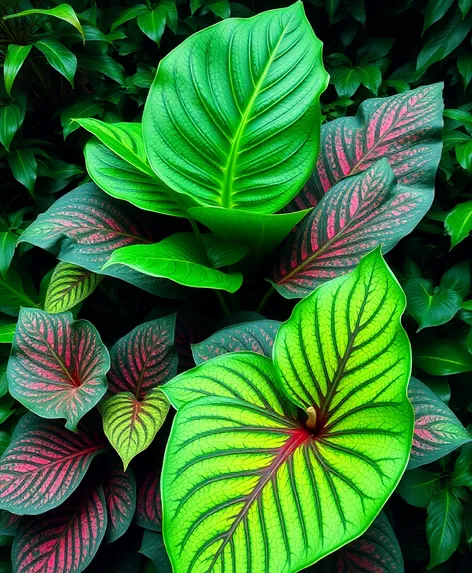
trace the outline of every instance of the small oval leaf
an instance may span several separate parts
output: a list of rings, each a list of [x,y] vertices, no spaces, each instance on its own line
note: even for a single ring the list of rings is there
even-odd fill
[[[54,269],[46,294],[44,305],[45,311],[49,313],[60,313],[71,309],[91,295],[101,281],[103,277],[79,266],[68,263],[60,262]]]

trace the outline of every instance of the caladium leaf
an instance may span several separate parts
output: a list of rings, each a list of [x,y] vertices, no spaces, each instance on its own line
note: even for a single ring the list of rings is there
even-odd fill
[[[173,298],[180,296],[175,284],[137,273],[128,267],[117,266],[103,270],[103,266],[115,250],[126,245],[150,243],[151,239],[141,225],[134,222],[142,219],[142,214],[107,196],[93,184],[89,183],[81,186],[55,201],[53,205],[24,231],[19,242],[26,242],[52,252],[59,260],[80,266],[90,271],[122,279],[153,294]]]
[[[136,510],[136,523],[141,527],[155,531],[162,531],[162,511],[160,489],[160,471],[156,470],[150,471],[140,486],[138,492],[138,498]]]
[[[380,244],[384,253],[389,252],[402,237],[411,232],[429,208],[432,200],[423,191],[398,185],[387,159],[375,163],[362,173],[345,179],[336,184],[311,213],[302,222],[295,233],[286,239],[280,261],[276,264],[271,283],[285,298],[300,298],[307,295],[320,284],[347,272],[357,265],[361,257]]]
[[[384,263],[378,250],[362,260],[355,271],[322,286],[296,307],[290,319],[279,328],[274,348],[275,370],[270,359],[251,352],[221,355],[175,378],[162,388],[178,411],[164,457],[162,481],[164,536],[174,570],[187,573],[199,571],[278,571],[288,573],[298,571],[359,536],[370,525],[397,484],[407,464],[413,429],[413,412],[405,394],[411,367],[410,345],[399,321],[406,302],[400,287]],[[295,406],[307,411],[304,416]]]
[[[45,515],[22,521],[19,531],[14,541],[12,551],[12,558],[14,570],[18,573],[32,573],[43,571],[50,573],[80,573],[89,565],[96,553],[104,537],[107,526],[107,517],[105,500],[103,491],[101,487],[79,491],[67,503]]]
[[[19,316],[7,371],[10,394],[31,411],[44,418],[66,418],[66,429],[75,430],[81,417],[93,408],[106,392],[107,387],[106,374],[110,366],[109,354],[94,326],[86,320],[74,321],[70,312],[52,315],[40,310],[21,308]]]
[[[20,522],[22,518],[21,516],[13,514],[9,512],[4,510],[0,510],[0,534],[8,536],[15,536]]]
[[[121,392],[106,400],[101,404],[100,409],[103,419],[104,431],[111,444],[122,459],[125,470],[135,456],[149,447],[164,422],[169,409],[169,404],[165,396],[160,389],[156,388],[149,391],[143,399],[139,400],[131,392]]]
[[[66,311],[72,308],[87,298],[97,287],[103,277],[79,266],[70,263],[60,262],[55,268],[50,281],[46,294],[44,305],[45,312],[54,313],[58,313]]]
[[[415,378],[411,378],[408,395],[415,412],[415,424],[413,441],[410,459],[408,466],[411,469],[436,461],[464,444],[472,441],[472,437],[447,405],[431,390],[424,384]]]
[[[411,187],[422,192],[431,203],[433,196],[435,174],[441,156],[442,144],[443,107],[442,92],[442,84],[432,84],[386,98],[378,98],[366,100],[360,105],[356,116],[340,118],[323,125],[321,133],[321,147],[315,171],[309,181],[290,206],[290,210],[304,209],[316,205],[323,196],[332,186],[345,177],[356,174],[370,167],[373,163],[382,158],[387,158],[397,178],[399,185]]]
[[[40,418],[28,412],[19,422],[12,437],[12,441],[0,461],[0,508],[22,515],[34,515],[43,513],[60,505],[72,494],[82,480],[93,458],[105,449],[104,438],[96,433],[93,425],[88,421],[81,422],[77,434],[65,429],[62,423]]]
[[[111,360],[111,366],[108,376],[110,392],[114,394],[121,392],[130,392],[139,400],[143,399],[150,390],[168,381],[176,375],[178,359],[174,344],[176,314],[147,322],[138,326],[115,343],[110,352]]]
[[[328,78],[322,63],[322,46],[305,16],[302,3],[298,2],[287,8],[270,11],[248,19],[228,19],[191,36],[162,60],[146,102],[143,118],[143,135],[150,164],[159,177],[173,189],[189,196],[202,205],[245,209],[253,212],[272,213],[283,207],[309,178],[318,151],[320,118],[319,97],[327,86]]]
[[[308,569],[306,573],[378,573],[404,573],[404,566],[402,553],[394,532],[385,514],[381,512],[366,532],[356,539],[320,562],[318,566]]]
[[[197,365],[217,356],[232,352],[245,351],[251,351],[268,357],[272,357],[272,349],[276,335],[281,323],[277,321],[267,320],[258,320],[229,326],[220,330],[205,340],[192,346],[192,352],[194,360]]]
[[[109,469],[103,484],[103,488],[106,505],[108,520],[105,541],[110,543],[121,537],[128,529],[133,518],[136,506],[136,483],[133,471],[129,469],[125,471],[117,464],[113,464]]]

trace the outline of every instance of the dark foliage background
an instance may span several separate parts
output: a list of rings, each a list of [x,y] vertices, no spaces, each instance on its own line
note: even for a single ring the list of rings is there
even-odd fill
[[[322,97],[323,112],[327,120],[354,114],[360,102],[375,95],[391,95],[419,85],[444,81],[445,117],[444,151],[437,179],[435,202],[429,214],[411,235],[406,238],[386,257],[408,294],[409,305],[405,323],[414,350],[415,374],[442,398],[467,428],[471,421],[472,395],[470,376],[472,369],[472,307],[466,304],[449,314],[440,308],[440,325],[416,331],[427,318],[416,302],[418,289],[430,289],[433,297],[445,272],[453,268],[461,287],[463,301],[470,295],[470,239],[465,239],[452,249],[445,217],[459,205],[472,199],[470,184],[472,169],[472,101],[471,0],[313,0],[305,2],[306,13],[318,37],[324,42],[325,64],[332,78],[329,87]],[[77,72],[71,67],[59,71],[34,46],[15,80],[11,96],[0,86],[0,313],[1,325],[9,324],[20,305],[40,304],[56,260],[46,252],[24,246],[13,248],[22,230],[56,199],[86,178],[82,149],[89,135],[69,121],[74,117],[98,117],[108,122],[140,120],[146,95],[160,59],[188,35],[231,14],[245,16],[290,4],[286,1],[264,0],[241,2],[194,0],[177,2],[178,26],[168,20],[165,29],[142,31],[134,18],[112,31],[112,24],[133,2],[79,0],[70,2],[86,31],[85,46],[71,24],[54,18],[33,17],[0,20],[0,65],[10,44],[28,45],[46,37],[57,40],[77,57]],[[190,366],[189,342],[200,340],[226,322],[211,292],[176,303],[155,298],[123,282],[108,277],[81,308],[81,317],[91,319],[108,345],[143,321],[179,309],[181,368]],[[438,488],[449,488],[463,505],[462,526],[449,539],[451,558],[431,571],[472,572],[472,497],[468,486],[454,486],[452,476],[458,454],[465,456],[469,474],[472,455],[466,446],[422,470],[438,474]],[[400,495],[394,494],[386,509],[402,548],[406,572],[425,572],[430,556],[426,532],[427,510],[407,503]],[[118,554],[114,544],[102,551],[90,571],[155,571],[152,561],[138,555],[143,531],[135,526],[119,543]],[[229,302],[231,312],[255,311],[267,287],[264,270],[259,263],[247,277],[243,287]],[[0,449],[4,450],[23,409],[4,392],[0,402]],[[160,237],[188,228],[185,220],[149,215],[149,223]],[[294,303],[274,295],[263,312],[268,317],[285,321]],[[142,456],[141,464],[152,463],[162,455],[170,423],[169,418],[152,449]],[[1,16],[33,7],[50,8],[55,4],[0,0]],[[10,537],[0,537],[1,571],[9,571]],[[10,345],[0,345],[0,368],[4,368]],[[448,366],[447,358],[453,357],[455,366]],[[264,263],[269,269],[272,259],[268,256]]]

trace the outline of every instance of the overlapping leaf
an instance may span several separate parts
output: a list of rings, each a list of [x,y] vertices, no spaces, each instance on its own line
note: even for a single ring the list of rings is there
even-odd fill
[[[206,571],[276,571],[287,573],[298,571],[360,535],[371,523],[398,482],[407,463],[413,428],[413,413],[406,396],[411,360],[408,338],[398,322],[406,301],[397,283],[377,251],[364,259],[355,271],[321,287],[297,306],[290,320],[279,329],[274,348],[276,370],[268,358],[252,353],[227,354],[212,359],[170,381],[163,389],[178,412],[166,451],[162,480],[164,535],[174,570],[179,573]],[[308,419],[295,409],[295,404],[307,411]]]
[[[360,106],[356,116],[337,119],[323,125],[321,133],[321,147],[315,171],[307,184],[290,206],[291,210],[303,209],[316,205],[326,192],[341,179],[365,170],[381,158],[387,158],[397,178],[398,183],[423,192],[431,203],[433,196],[435,173],[441,156],[442,142],[442,84],[432,84],[386,98],[365,100]]]
[[[136,510],[136,523],[141,527],[155,531],[162,531],[162,511],[160,489],[160,471],[152,469],[143,481],[138,490],[138,498]]]
[[[105,541],[112,542],[121,537],[128,529],[133,518],[136,506],[136,484],[134,474],[131,469],[125,471],[117,464],[111,466],[105,479],[103,484],[103,488],[106,505],[108,520]]]
[[[205,340],[192,346],[192,352],[196,365],[200,364],[214,357],[222,355],[230,352],[247,351],[251,351],[268,357],[272,357],[272,350],[276,334],[280,326],[280,322],[269,320],[258,320],[229,326],[217,332]]]
[[[283,207],[306,181],[313,168],[319,145],[319,95],[326,88],[328,77],[322,65],[321,46],[305,16],[302,3],[298,2],[288,8],[270,11],[248,19],[228,19],[191,36],[162,60],[147,100],[143,117],[143,135],[150,164],[159,177],[174,190],[190,196],[202,205],[246,209],[253,212],[272,213]]]
[[[59,260],[80,266],[90,271],[119,278],[139,287],[153,294],[172,297],[179,296],[179,291],[174,284],[145,275],[140,274],[126,267],[117,266],[103,270],[103,266],[115,250],[123,246],[142,244],[152,241],[141,224],[135,223],[142,218],[142,214],[107,196],[93,184],[89,183],[68,193],[56,201],[46,212],[38,217],[25,231],[20,238],[20,242],[27,242],[52,252]]]
[[[426,385],[413,377],[410,382],[408,395],[415,411],[415,424],[413,442],[408,468],[415,468],[438,460],[465,443],[472,441],[472,437],[462,425],[458,419],[443,401],[438,398]]]
[[[411,232],[429,208],[432,197],[417,189],[398,185],[387,159],[375,163],[361,174],[342,180],[336,184],[311,213],[301,223],[294,234],[288,237],[284,244],[281,256],[275,267],[272,279],[273,286],[286,298],[300,298],[307,295],[318,285],[353,269],[362,257],[378,245],[382,245],[383,252],[389,252],[402,237]]]
[[[31,411],[45,418],[66,418],[66,428],[75,430],[80,419],[98,403],[107,390],[106,374],[110,366],[108,351],[101,341],[99,334],[90,322],[83,320],[74,321],[70,312],[52,315],[43,311],[31,309],[21,309],[19,316],[8,366],[8,380],[10,393]]]
[[[93,424],[82,422],[77,433],[66,430],[61,422],[41,419],[29,412],[19,422],[12,437],[12,441],[0,461],[0,508],[22,515],[34,515],[43,513],[60,505],[72,494],[83,478],[93,458],[105,448],[104,439],[93,429]]]
[[[50,281],[46,294],[44,305],[44,309],[50,313],[57,313],[67,311],[87,298],[97,287],[103,277],[79,266],[70,263],[60,262],[55,268]]]
[[[102,487],[97,488],[80,491],[64,505],[44,515],[23,521],[13,544],[12,553],[13,566],[16,573],[34,573],[45,570],[49,573],[80,573],[89,565],[96,553],[105,534],[107,526],[106,504]]]

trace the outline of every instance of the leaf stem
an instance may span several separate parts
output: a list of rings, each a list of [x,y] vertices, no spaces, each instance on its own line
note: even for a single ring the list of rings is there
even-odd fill
[[[256,310],[256,312],[261,313],[262,311],[265,307],[268,301],[275,290],[273,286],[271,286],[262,299],[258,306]]]

